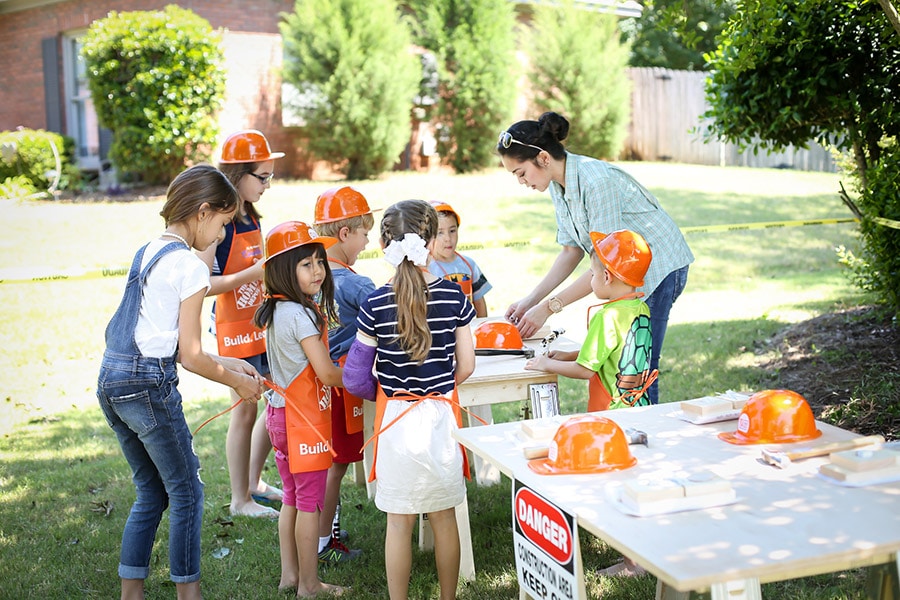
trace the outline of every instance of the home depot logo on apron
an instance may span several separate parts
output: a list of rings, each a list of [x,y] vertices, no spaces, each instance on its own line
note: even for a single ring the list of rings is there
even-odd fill
[[[256,280],[244,284],[233,290],[217,295],[215,311],[216,335],[219,355],[223,356],[243,358],[265,353],[265,331],[256,327],[252,322],[256,310],[263,300],[262,281]],[[254,220],[257,228],[251,231],[234,234],[228,257],[222,271],[223,275],[239,272],[251,266],[263,258],[262,238],[258,223]]]

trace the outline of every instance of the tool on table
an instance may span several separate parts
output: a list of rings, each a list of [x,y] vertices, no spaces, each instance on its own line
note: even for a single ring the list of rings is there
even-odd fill
[[[565,333],[565,329],[563,328],[552,329],[551,333],[544,337],[541,341],[541,348],[542,354],[546,355],[549,351],[549,345],[559,337]]]
[[[847,441],[830,443],[794,451],[781,451],[762,448],[762,460],[766,463],[782,469],[787,468],[793,461],[813,457],[821,456],[833,453],[871,445],[881,445],[886,440],[880,434],[860,437]]]
[[[647,434],[645,432],[638,430],[634,428],[628,428],[624,430],[626,438],[630,441],[627,442],[631,445],[639,444],[644,446],[649,447]]]

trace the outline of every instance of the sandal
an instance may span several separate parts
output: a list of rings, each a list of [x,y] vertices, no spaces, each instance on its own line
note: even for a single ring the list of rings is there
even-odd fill
[[[264,503],[281,502],[283,497],[283,491],[268,484],[265,484],[265,491],[261,493],[252,493],[251,498],[258,503]]]

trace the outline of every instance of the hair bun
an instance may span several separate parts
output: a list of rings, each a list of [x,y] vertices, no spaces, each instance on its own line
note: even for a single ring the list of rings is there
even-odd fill
[[[540,117],[538,121],[541,131],[550,133],[553,138],[561,142],[567,138],[569,127],[569,123],[567,119],[561,115],[555,112],[545,112]]]

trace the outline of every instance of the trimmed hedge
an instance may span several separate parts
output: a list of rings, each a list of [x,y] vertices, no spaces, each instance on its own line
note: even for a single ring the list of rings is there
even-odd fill
[[[81,180],[80,173],[74,162],[74,142],[71,138],[52,132],[42,130],[21,129],[14,131],[4,131],[0,133],[0,197],[21,197],[48,190],[55,179],[56,159],[53,149],[54,145],[60,157],[61,169],[57,189],[64,190],[78,187]]]

